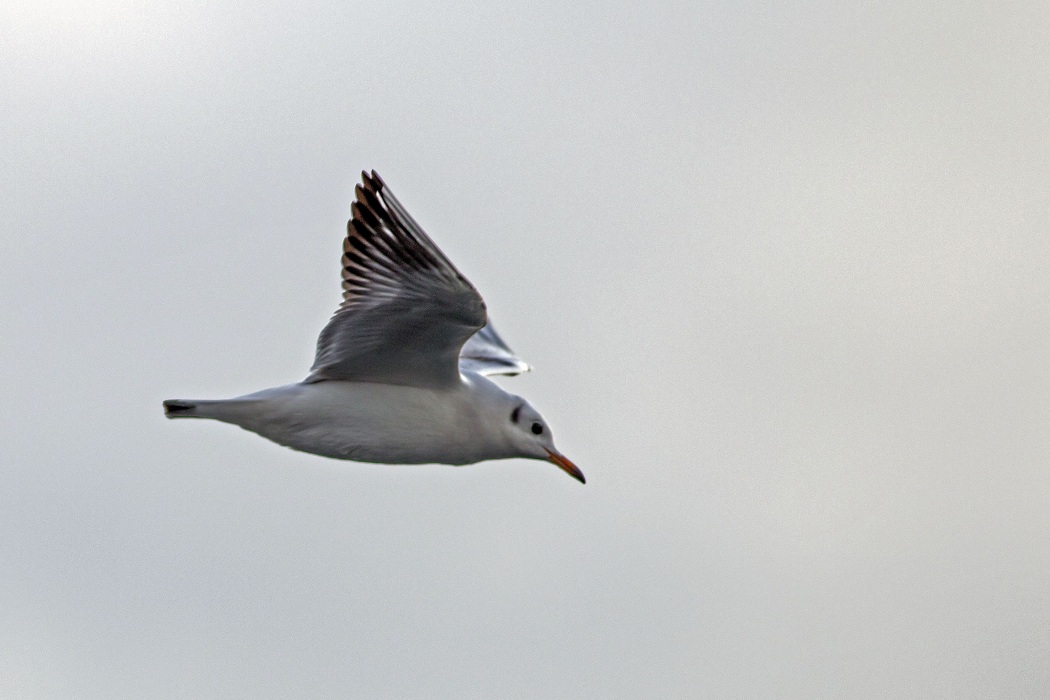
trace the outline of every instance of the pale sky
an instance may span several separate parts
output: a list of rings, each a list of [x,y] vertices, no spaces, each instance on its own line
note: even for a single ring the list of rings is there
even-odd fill
[[[97,2],[8,2],[0,6],[0,367],[0,696],[24,698],[405,698],[1006,698],[1050,695],[1050,93],[1050,9],[1045,2],[887,2],[595,3]],[[163,398],[223,398],[304,378],[318,333],[339,302],[339,248],[359,171],[374,168],[485,298],[503,337],[536,371],[501,383],[528,398],[551,423],[559,446],[588,476],[584,487],[545,462],[512,460],[465,467],[360,465],[296,453],[226,424],[164,420]]]

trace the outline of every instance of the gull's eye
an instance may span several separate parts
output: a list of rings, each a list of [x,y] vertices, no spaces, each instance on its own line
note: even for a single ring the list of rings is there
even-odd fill
[[[537,421],[532,423],[531,428],[532,434],[539,435],[543,433],[543,427],[541,423]]]
[[[521,405],[515,407],[512,412],[510,417],[512,422],[516,423],[518,422],[521,409]]]

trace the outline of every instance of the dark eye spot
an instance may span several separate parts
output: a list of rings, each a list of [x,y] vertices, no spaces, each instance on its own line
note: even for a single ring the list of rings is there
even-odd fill
[[[538,435],[543,434],[543,427],[541,423],[537,422],[533,422],[531,426],[531,430],[533,434]]]
[[[512,412],[510,417],[512,422],[517,423],[519,419],[520,413],[522,406],[520,405],[515,407]]]

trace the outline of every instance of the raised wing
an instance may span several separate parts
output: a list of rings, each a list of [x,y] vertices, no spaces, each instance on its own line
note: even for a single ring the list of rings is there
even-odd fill
[[[363,183],[355,188],[356,197],[343,249],[343,303],[319,336],[314,366],[306,381],[348,380],[438,388],[452,385],[459,381],[459,353],[465,342],[486,324],[486,310],[482,297],[417,224],[374,172],[362,174]]]
[[[515,375],[530,371],[531,367],[517,356],[501,338],[490,321],[480,330],[468,339],[460,352],[459,365],[461,370],[474,372],[484,375]]]

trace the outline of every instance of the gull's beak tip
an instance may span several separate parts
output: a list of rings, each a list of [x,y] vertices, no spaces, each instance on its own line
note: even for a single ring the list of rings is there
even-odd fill
[[[569,459],[557,452],[547,450],[548,454],[548,460],[557,466],[582,484],[586,483],[585,477],[581,470]]]

